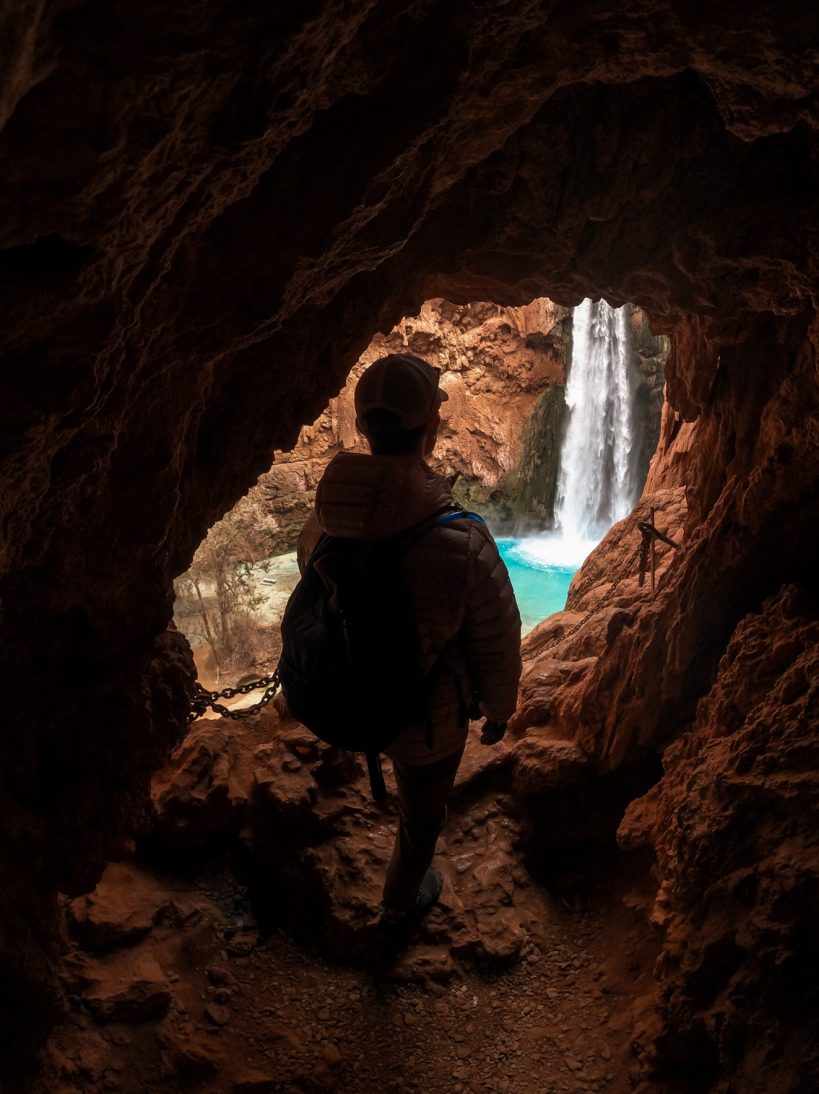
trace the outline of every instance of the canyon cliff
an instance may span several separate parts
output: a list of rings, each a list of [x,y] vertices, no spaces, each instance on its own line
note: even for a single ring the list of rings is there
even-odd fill
[[[641,1078],[657,1087],[800,1091],[816,1087],[815,903],[817,762],[815,536],[819,474],[818,288],[819,16],[803,4],[695,7],[652,0],[623,12],[592,1],[562,5],[320,4],[275,6],[21,3],[2,15],[6,61],[0,80],[2,428],[0,676],[8,702],[0,736],[2,1046],[4,1081],[15,1091],[65,1004],[54,974],[61,947],[59,893],[81,898],[150,815],[150,778],[185,736],[193,667],[187,643],[170,630],[173,579],[186,570],[201,539],[327,405],[370,340],[433,298],[521,306],[542,295],[567,308],[589,295],[640,305],[656,333],[671,335],[661,452],[687,445],[683,544],[638,612],[626,604],[596,646],[560,733],[571,762],[561,764],[560,785],[611,788],[608,833],[650,870],[642,903],[661,948],[646,1024],[633,1041]],[[542,695],[517,730],[546,765],[551,714]],[[520,784],[536,837],[546,781]]]
[[[385,354],[407,352],[421,356],[442,371],[441,385],[449,397],[431,466],[440,473],[459,476],[455,494],[464,505],[477,507],[496,526],[510,528],[525,512],[519,506],[518,487],[529,417],[544,392],[556,392],[562,400],[567,357],[571,352],[571,321],[568,310],[541,298],[521,307],[503,307],[483,301],[458,306],[443,300],[426,301],[417,315],[403,318],[387,335],[377,335],[352,369],[344,387],[314,424],[303,429],[293,450],[275,453],[273,465],[251,490],[238,518],[249,528],[254,521],[262,529],[252,557],[259,558],[294,549],[300,529],[312,509],[317,483],[331,457],[341,450],[366,451],[366,446],[356,429],[353,396],[356,381],[367,366]]]

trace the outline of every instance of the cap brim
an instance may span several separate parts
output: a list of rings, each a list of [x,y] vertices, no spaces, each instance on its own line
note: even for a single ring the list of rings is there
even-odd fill
[[[447,392],[439,387],[437,390],[437,393],[439,397],[440,402],[448,401],[449,397]]]

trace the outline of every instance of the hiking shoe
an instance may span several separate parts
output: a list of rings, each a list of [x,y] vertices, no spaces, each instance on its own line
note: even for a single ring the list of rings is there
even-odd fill
[[[423,879],[416,896],[415,904],[403,912],[384,910],[382,921],[385,925],[393,926],[409,922],[413,922],[422,917],[438,900],[443,888],[443,879],[440,871],[433,867],[430,867]]]
[[[427,872],[419,888],[414,906],[403,912],[391,912],[385,908],[381,921],[380,928],[381,944],[384,956],[395,953],[408,944],[411,934],[420,921],[438,900],[443,888],[443,879],[439,870],[432,866]]]
[[[434,867],[430,867],[422,882],[418,892],[414,911],[416,915],[423,915],[438,901],[443,888],[443,879],[439,870]]]

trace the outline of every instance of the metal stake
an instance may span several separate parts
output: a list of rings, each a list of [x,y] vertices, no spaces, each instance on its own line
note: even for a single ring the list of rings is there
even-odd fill
[[[652,534],[651,543],[650,561],[651,567],[651,588],[652,598],[655,594],[655,578],[656,556],[656,538]],[[655,520],[655,507],[652,506],[650,512],[650,521],[653,529]]]

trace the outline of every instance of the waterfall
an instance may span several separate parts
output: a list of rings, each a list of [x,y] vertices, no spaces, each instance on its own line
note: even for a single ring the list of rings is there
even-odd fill
[[[630,513],[640,493],[639,455],[641,440],[634,418],[636,387],[629,364],[629,322],[626,306],[613,310],[605,301],[593,302],[587,299],[574,309],[572,358],[565,393],[568,421],[560,452],[552,533],[520,540],[510,553],[528,567],[577,569],[613,523]]]
[[[637,464],[639,441],[636,437],[633,416],[635,391],[628,363],[628,319],[625,306],[614,310],[603,300],[596,302],[586,299],[574,310],[572,359],[566,389],[566,401],[569,413],[567,429],[561,449],[555,509],[555,530],[559,537],[570,542],[594,543],[599,540],[613,523],[627,515],[635,503],[639,490]]]

